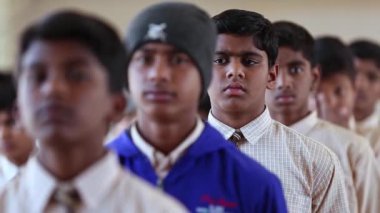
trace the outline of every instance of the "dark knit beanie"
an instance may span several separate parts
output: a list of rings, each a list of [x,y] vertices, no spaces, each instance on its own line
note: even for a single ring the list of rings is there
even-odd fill
[[[206,12],[194,5],[186,3],[180,3],[168,2],[154,5],[147,8],[137,15],[130,24],[126,36],[126,45],[129,56],[129,60],[135,51],[145,43],[155,41],[166,43],[174,46],[188,55],[193,61],[197,67],[200,73],[202,81],[202,95],[207,94],[207,89],[211,80],[212,67],[217,35],[216,28],[210,17]]]

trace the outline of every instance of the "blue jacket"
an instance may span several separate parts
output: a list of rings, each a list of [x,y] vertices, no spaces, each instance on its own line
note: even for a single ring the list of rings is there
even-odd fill
[[[258,163],[242,153],[227,141],[214,129],[206,123],[205,127],[202,133],[195,143],[191,145],[187,151],[175,164],[160,185],[164,191],[178,199],[192,212],[245,212],[249,213],[256,212],[287,212],[286,207],[285,200],[280,182],[277,177],[262,167]],[[158,185],[159,181],[154,169],[146,156],[134,145],[128,131],[122,134],[107,146],[118,154],[120,162],[123,166],[154,185]]]

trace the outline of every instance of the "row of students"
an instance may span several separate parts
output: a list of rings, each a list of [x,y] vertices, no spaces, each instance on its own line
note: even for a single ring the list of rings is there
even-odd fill
[[[337,126],[319,119],[315,110],[309,103],[310,97],[318,88],[320,74],[316,66],[313,37],[303,28],[290,22],[272,23],[260,14],[243,10],[227,10],[211,18],[201,9],[188,3],[162,3],[147,8],[137,15],[130,24],[125,39],[125,48],[113,29],[106,23],[90,15],[67,11],[49,15],[26,30],[21,37],[19,68],[17,74],[19,105],[22,122],[30,135],[41,142],[39,150],[17,177],[0,191],[0,207],[2,212],[28,211],[33,212],[69,211],[114,212],[294,212],[377,212],[376,199],[380,190],[376,187],[379,176],[373,152],[365,139]],[[125,99],[122,90],[125,84],[136,107],[136,118],[128,129],[107,145],[117,156],[125,171],[121,171],[112,153],[104,149],[102,143],[111,123],[119,117],[125,105]],[[198,105],[208,92],[212,106],[206,123],[198,117]],[[167,196],[175,197],[186,209],[179,204]],[[144,180],[137,179],[131,172]]]

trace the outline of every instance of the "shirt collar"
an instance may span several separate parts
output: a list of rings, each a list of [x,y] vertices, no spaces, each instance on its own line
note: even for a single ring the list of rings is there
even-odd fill
[[[181,157],[188,148],[189,147],[198,139],[202,132],[204,128],[204,124],[200,118],[197,118],[197,120],[195,128],[186,138],[183,142],[178,145],[168,156],[173,164]],[[145,155],[146,155],[151,163],[154,164],[155,159],[154,154],[156,152],[161,152],[157,150],[147,142],[145,141],[138,131],[136,125],[136,123],[134,123],[131,128],[131,137],[134,143],[139,150]]]
[[[71,182],[78,191],[84,205],[90,208],[99,204],[103,198],[109,194],[109,191],[120,170],[116,156],[109,151],[104,157],[95,163],[83,172],[72,181]],[[32,157],[25,168],[26,185],[27,189],[31,194],[30,195],[33,199],[35,209],[31,212],[43,212],[49,201],[57,185],[60,184],[49,172],[45,170],[35,157]],[[98,184],[100,179],[102,184]]]
[[[317,112],[315,111],[313,111],[303,118],[290,126],[289,127],[293,129],[302,134],[307,135],[307,134],[317,123],[319,119],[318,120]]]
[[[360,130],[370,129],[377,128],[379,125],[379,119],[377,111],[375,110],[372,114],[363,120],[361,121],[356,121],[356,128]]]
[[[256,118],[247,124],[240,128],[240,130],[249,143],[253,144],[257,142],[266,132],[268,130],[272,123],[272,119],[270,115],[269,111],[266,106],[265,109],[263,113],[262,113]],[[222,134],[225,139],[229,139],[232,135],[234,133],[235,129],[223,123],[213,116],[212,112],[210,112],[208,116],[208,122]]]

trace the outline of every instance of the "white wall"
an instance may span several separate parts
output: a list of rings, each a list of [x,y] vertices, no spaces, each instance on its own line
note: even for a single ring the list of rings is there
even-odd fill
[[[203,8],[211,14],[214,15],[226,9],[235,8],[257,11],[261,13],[269,19],[273,21],[280,20],[288,20],[296,22],[306,27],[315,36],[328,34],[339,35],[343,40],[348,42],[356,38],[368,38],[380,42],[380,1],[368,1],[338,0],[240,0],[187,0],[196,4]],[[64,8],[72,8],[81,9],[98,15],[113,23],[118,29],[120,33],[123,33],[130,19],[135,15],[143,8],[158,1],[148,0],[138,0],[134,1],[128,0],[0,0],[0,68],[9,68],[14,65],[19,34],[25,26],[29,24],[43,15],[54,10]]]

